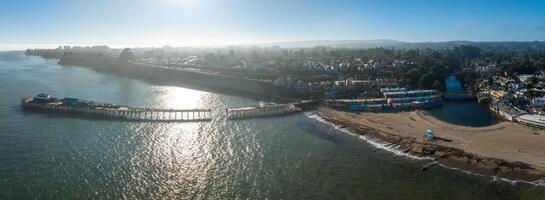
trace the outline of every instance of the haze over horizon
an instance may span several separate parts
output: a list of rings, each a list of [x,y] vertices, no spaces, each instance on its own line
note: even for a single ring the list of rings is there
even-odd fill
[[[0,199],[270,199],[378,199],[430,200],[441,199],[480,200],[545,200],[545,0],[0,0],[0,180]]]
[[[0,26],[4,27],[0,34],[0,50],[48,47],[53,47],[60,44],[73,45],[77,44],[90,45],[95,44],[115,46],[222,46],[234,44],[256,44],[295,41],[338,40],[360,40],[389,39],[410,42],[431,42],[461,40],[476,41],[545,41],[545,2],[541,1],[436,1],[426,1],[412,2],[396,0],[388,1],[309,1],[305,0],[294,2],[284,0],[269,2],[242,0],[219,1],[211,0],[166,0],[152,1],[148,0],[132,1],[125,0],[111,1],[102,0],[90,1],[38,0],[34,1],[3,1],[0,5]]]

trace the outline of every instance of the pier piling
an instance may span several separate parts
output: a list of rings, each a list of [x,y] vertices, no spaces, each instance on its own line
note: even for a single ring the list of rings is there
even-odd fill
[[[56,105],[33,103],[23,102],[22,106],[26,109],[48,112],[57,112],[65,114],[71,114],[84,116],[101,117],[112,119],[118,119],[136,121],[207,121],[211,120],[210,109],[188,109],[184,110],[178,109],[163,109],[141,108],[137,108],[125,107],[124,109],[106,108],[80,108],[61,105]],[[199,112],[199,116],[194,114]]]

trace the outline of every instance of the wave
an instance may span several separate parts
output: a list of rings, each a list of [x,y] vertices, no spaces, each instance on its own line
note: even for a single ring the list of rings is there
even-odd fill
[[[333,123],[327,121],[321,117],[315,114],[308,112],[303,113],[309,118],[316,120],[323,123],[331,126],[335,129],[342,132],[355,136],[365,141],[369,144],[379,149],[381,149],[394,154],[400,156],[406,157],[418,160],[429,160],[434,159],[431,157],[425,157],[417,156],[404,152],[400,147],[400,145],[388,142],[385,142],[377,138],[365,135],[360,135],[352,132],[347,129]]]
[[[417,160],[433,160],[433,157],[427,157],[417,156],[404,152],[400,149],[400,145],[397,145],[393,143],[381,141],[380,139],[369,136],[364,135],[360,135],[353,132],[336,124],[327,121],[323,118],[316,114],[309,112],[304,112],[305,116],[307,117],[328,125],[341,132],[349,134],[357,137],[363,140],[372,146],[376,148],[381,149],[394,154],[394,155],[401,156]],[[490,182],[497,182],[499,181],[508,183],[512,185],[516,185],[518,183],[524,183],[544,187],[545,185],[545,178],[534,181],[514,180],[509,179],[496,176],[491,176]],[[444,165],[440,163],[436,164],[447,169],[459,171],[470,175],[474,175],[484,177],[490,177],[490,176],[484,175],[461,169]]]
[[[545,178],[540,179],[533,181],[517,180],[513,180],[501,177],[494,175],[492,176],[480,174],[465,170],[453,167],[451,167],[444,165],[440,163],[436,163],[440,166],[448,169],[462,172],[466,174],[483,177],[489,177],[491,182],[504,182],[508,183],[512,185],[516,185],[518,183],[523,183],[532,185],[536,186],[545,187]]]

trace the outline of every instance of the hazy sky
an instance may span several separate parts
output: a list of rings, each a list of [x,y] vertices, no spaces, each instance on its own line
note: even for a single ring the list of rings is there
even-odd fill
[[[368,39],[391,39],[407,41],[437,41],[454,40],[499,41],[545,40],[545,1],[459,0],[454,1],[440,0],[421,1],[415,0],[356,0],[350,1],[288,0],[129,0],[0,0],[0,46],[51,44],[164,45],[182,46],[221,45],[240,43],[262,43],[282,41],[309,40]]]

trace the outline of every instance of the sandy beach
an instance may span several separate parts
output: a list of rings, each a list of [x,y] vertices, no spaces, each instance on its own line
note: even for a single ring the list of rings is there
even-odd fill
[[[417,111],[397,113],[356,113],[340,111],[324,108],[320,108],[314,112],[328,121],[345,127],[358,134],[371,134],[387,141],[401,145],[407,152],[418,155],[425,155],[435,157],[442,164],[487,175],[495,175],[507,178],[533,181],[545,177],[545,131],[512,122],[502,122],[488,127],[468,127],[451,124],[434,118],[425,111]],[[433,130],[436,136],[449,140],[437,140],[427,141],[422,136],[427,129]]]

